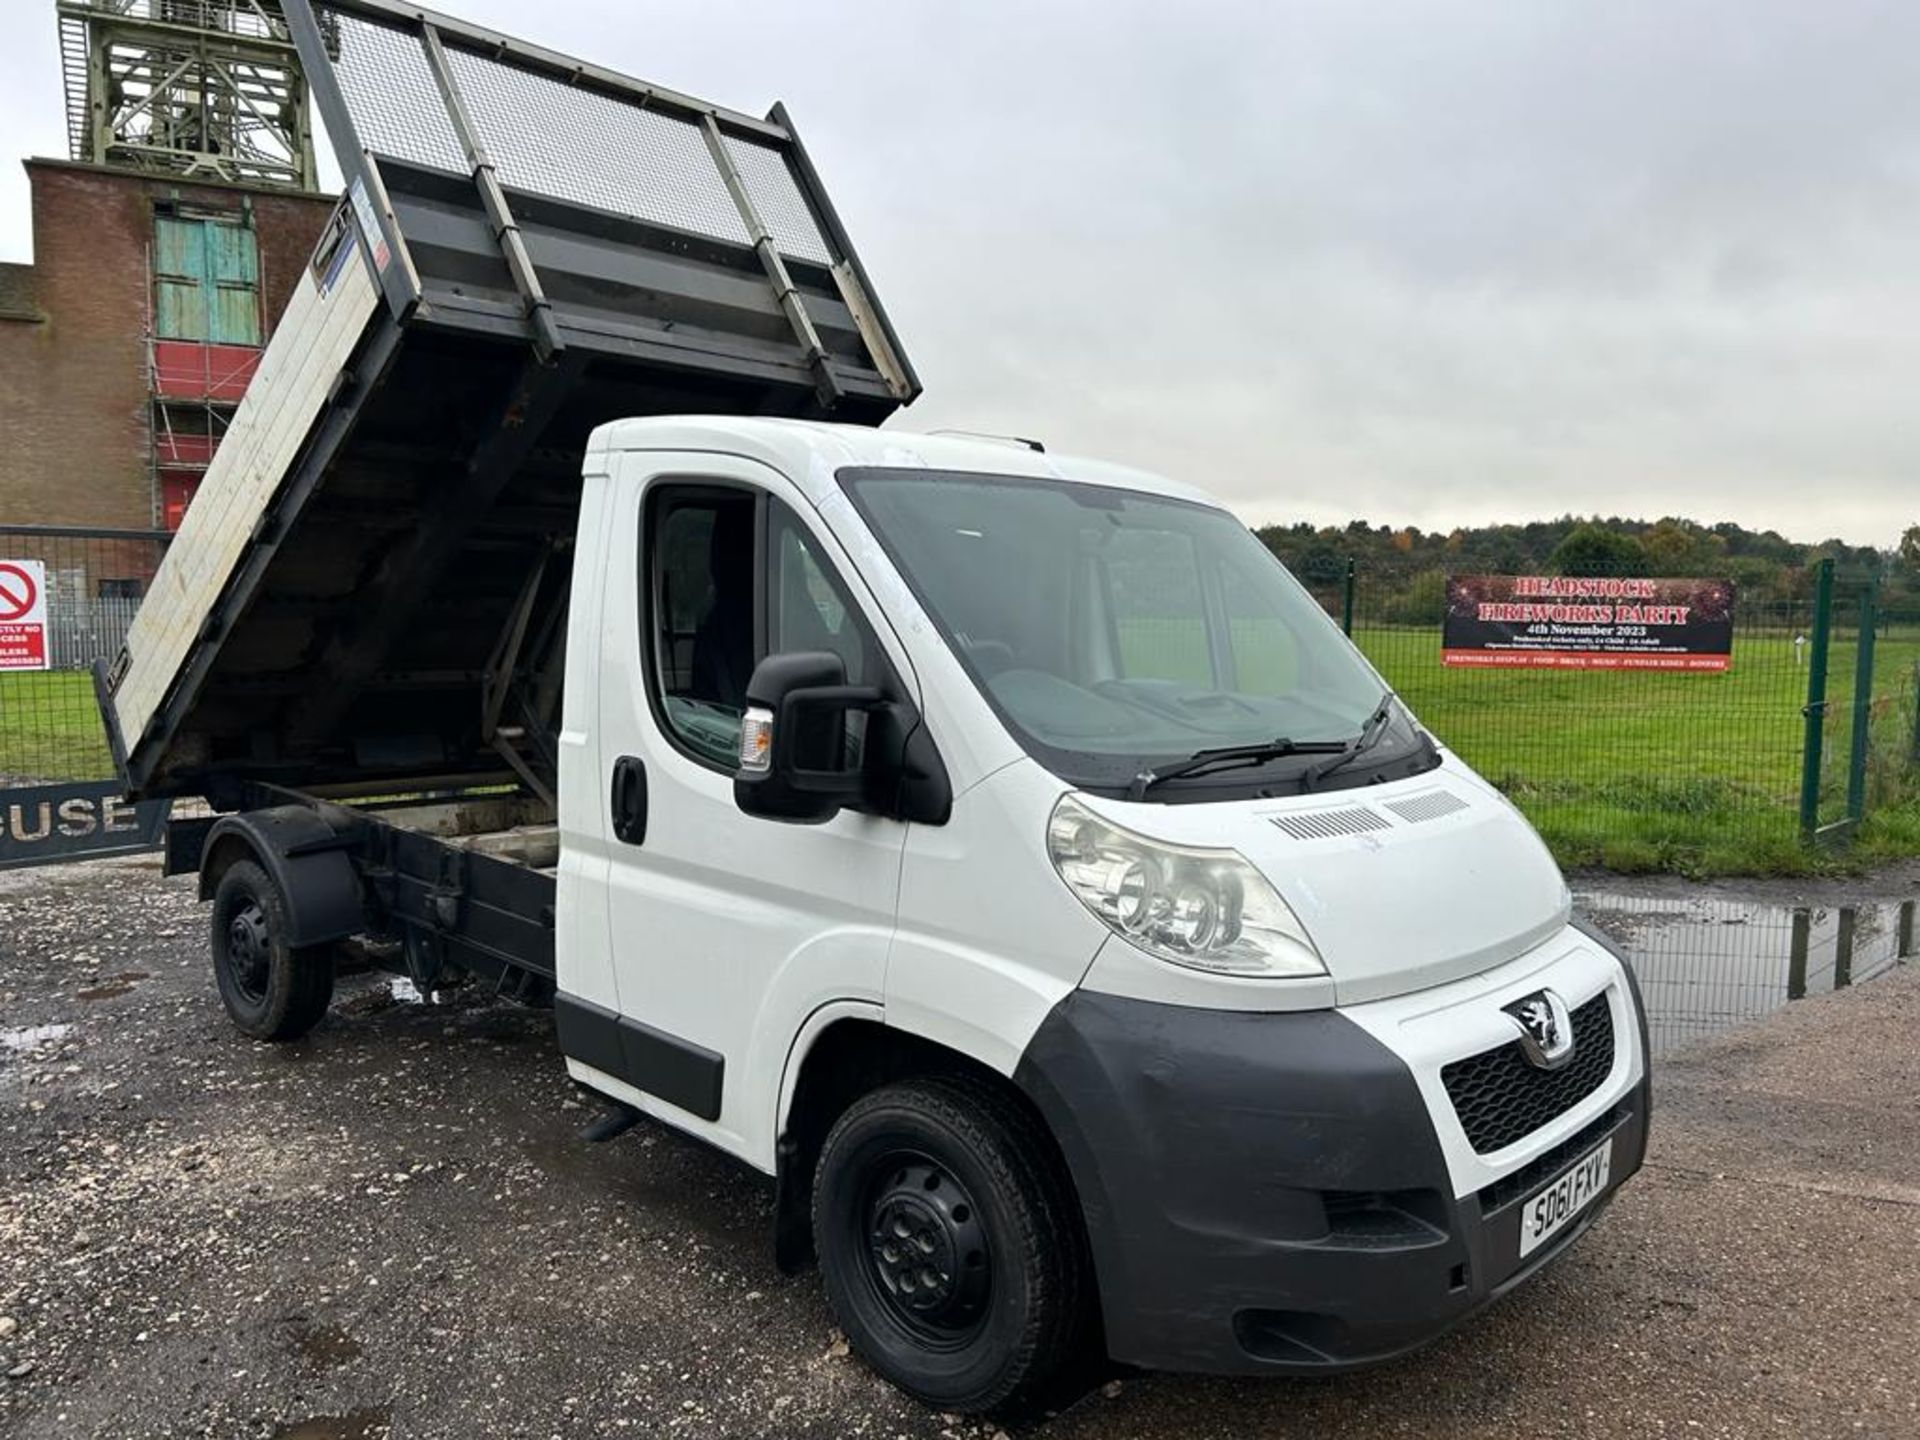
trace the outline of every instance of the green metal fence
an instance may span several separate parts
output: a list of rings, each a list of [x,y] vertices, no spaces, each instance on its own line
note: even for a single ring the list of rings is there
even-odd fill
[[[1810,846],[1843,843],[1876,815],[1907,824],[1920,845],[1920,614],[1885,612],[1869,578],[1838,576],[1826,561],[1796,579],[1789,594],[1736,597],[1733,660],[1726,672],[1455,668],[1442,665],[1441,627],[1446,604],[1444,572],[1349,562],[1300,576],[1435,735],[1516,800],[1566,864],[1734,873],[1802,868]]]
[[[113,659],[171,538],[166,532],[52,526],[0,525],[0,796],[12,787],[110,778],[115,772],[89,669],[96,659]],[[24,604],[29,590],[38,592],[30,609]]]

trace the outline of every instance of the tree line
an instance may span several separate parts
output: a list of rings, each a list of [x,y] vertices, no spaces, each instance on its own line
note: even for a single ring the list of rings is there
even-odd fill
[[[1255,533],[1303,581],[1319,591],[1338,585],[1351,559],[1367,613],[1393,622],[1430,623],[1443,610],[1445,576],[1473,574],[1625,575],[1730,579],[1741,602],[1781,604],[1810,598],[1814,567],[1821,559],[1834,559],[1837,583],[1851,587],[1875,578],[1883,611],[1920,615],[1920,524],[1910,526],[1891,547],[1857,546],[1835,538],[1808,544],[1727,521],[1709,525],[1672,517],[1656,520],[1567,516],[1555,520],[1433,531],[1352,521],[1344,527],[1270,525]]]

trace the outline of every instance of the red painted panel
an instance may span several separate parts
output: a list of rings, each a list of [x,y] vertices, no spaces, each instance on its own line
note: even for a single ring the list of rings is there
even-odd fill
[[[256,347],[167,340],[154,341],[155,393],[166,398],[238,402],[256,370],[261,351]]]
[[[162,432],[155,435],[156,462],[161,466],[190,467],[204,467],[209,464],[217,443],[216,437],[210,435]]]
[[[201,472],[161,470],[160,475],[163,526],[170,531],[177,531],[201,479]]]

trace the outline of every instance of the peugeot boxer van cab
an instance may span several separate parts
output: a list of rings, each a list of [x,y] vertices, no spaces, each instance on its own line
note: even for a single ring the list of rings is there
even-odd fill
[[[1426,731],[1322,609],[1237,518],[1202,490],[1138,471],[1001,444],[788,422],[653,418],[603,426],[592,442],[575,574],[560,776],[559,1031],[576,1078],[717,1143],[802,1190],[830,1301],[855,1349],[885,1376],[937,1406],[978,1410],[1035,1392],[1075,1345],[1097,1335],[1115,1359],[1158,1368],[1248,1373],[1327,1370],[1385,1359],[1423,1343],[1561,1254],[1643,1159],[1648,1055],[1633,975],[1601,938],[1571,923],[1569,892],[1549,853],[1516,809]],[[647,1082],[712,1056],[707,1113]],[[644,768],[644,834],[609,820],[608,786]],[[625,1075],[609,1027],[636,1022],[660,1039],[656,1059]]]
[[[463,971],[553,1008],[567,1071],[584,1086],[717,1146],[776,1178],[778,1254],[791,1267],[817,1258],[834,1313],[859,1356],[900,1387],[938,1407],[974,1412],[1029,1404],[1090,1350],[1145,1368],[1254,1374],[1322,1372],[1384,1360],[1421,1345],[1563,1254],[1644,1158],[1648,1120],[1647,1043],[1633,976],[1603,939],[1574,925],[1562,875],[1520,814],[1428,731],[1249,529],[1203,490],[1137,471],[995,443],[800,422],[694,416],[620,421],[592,432],[570,566],[534,576],[494,662],[506,677],[524,635],[563,634],[554,801],[543,797],[524,736],[525,793],[353,774],[314,750],[325,787],[253,782],[172,842],[172,863],[199,868],[223,997],[249,1034],[288,1039],[319,1019],[333,980],[328,942],[366,932],[424,991]]]

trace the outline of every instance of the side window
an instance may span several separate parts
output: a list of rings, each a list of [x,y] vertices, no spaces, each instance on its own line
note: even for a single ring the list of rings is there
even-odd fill
[[[863,684],[874,668],[869,635],[854,613],[837,577],[815,555],[816,544],[787,507],[774,501],[770,511],[768,652],[832,651],[845,663],[848,683]]]
[[[877,643],[811,535],[787,505],[755,492],[691,484],[658,488],[647,499],[647,584],[652,677],[662,721],[679,744],[697,758],[728,771],[736,765],[747,686],[757,662],[768,653],[827,650],[842,657],[850,684],[873,683],[886,669]],[[848,755],[857,755],[866,716],[849,714]]]
[[[1222,565],[1219,570],[1221,597],[1228,624],[1228,638],[1235,674],[1235,690],[1245,694],[1282,699],[1292,697],[1301,687],[1298,638],[1272,606],[1271,590],[1256,586],[1234,565]]]
[[[1132,527],[1114,532],[1103,554],[1121,678],[1132,680],[1162,680],[1210,688],[1215,684],[1206,631],[1206,615],[1192,538],[1183,534]]]
[[[746,687],[758,655],[754,622],[758,592],[755,562],[756,501],[752,493],[704,487],[674,487],[656,493],[649,502],[648,593],[651,599],[652,682],[657,688],[663,721],[680,743],[699,758],[730,769],[736,761]]]

